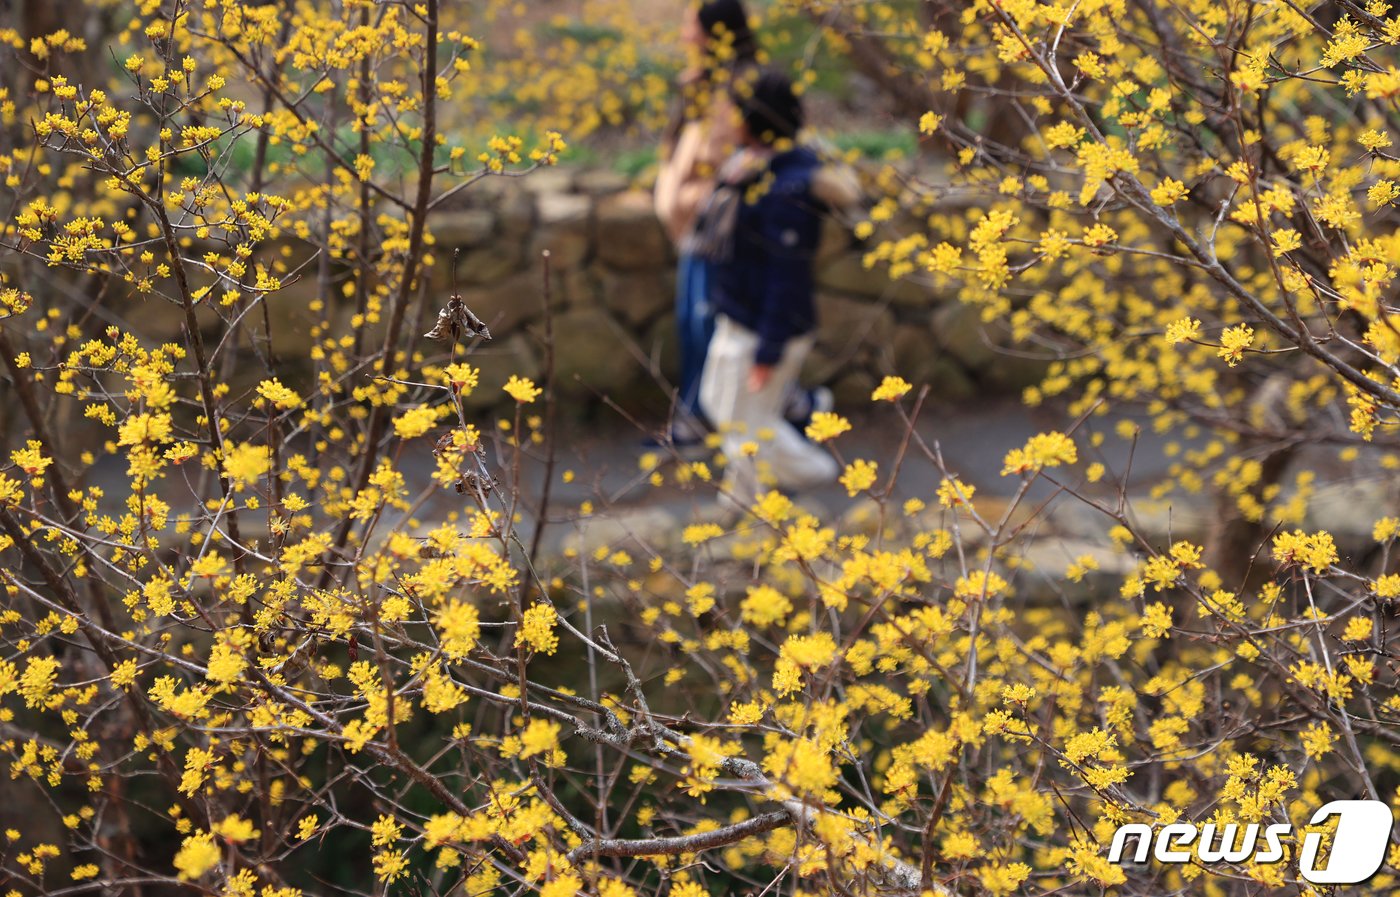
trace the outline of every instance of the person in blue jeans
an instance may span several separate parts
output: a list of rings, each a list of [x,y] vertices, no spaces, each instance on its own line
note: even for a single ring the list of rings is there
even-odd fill
[[[709,344],[713,336],[715,322],[714,311],[709,299],[709,262],[689,251],[681,251],[678,258],[676,316],[680,360],[677,415],[672,425],[671,441],[680,447],[703,440],[708,423],[699,404],[699,388]]]

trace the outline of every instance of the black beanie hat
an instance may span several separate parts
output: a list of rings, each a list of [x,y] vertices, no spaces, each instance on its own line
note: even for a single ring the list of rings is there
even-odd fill
[[[795,93],[790,78],[775,69],[763,68],[752,78],[746,78],[734,86],[733,100],[750,135],[769,146],[778,140],[794,138],[803,126],[804,116],[801,102]]]

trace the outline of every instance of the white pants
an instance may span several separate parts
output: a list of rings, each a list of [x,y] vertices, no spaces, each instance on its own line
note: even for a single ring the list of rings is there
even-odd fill
[[[766,385],[758,392],[750,392],[748,382],[759,340],[758,335],[720,314],[708,351],[700,387],[701,406],[723,436],[723,451],[728,463],[723,485],[736,502],[748,507],[763,488],[773,486],[793,490],[834,481],[840,469],[828,451],[809,441],[782,417],[785,400],[815,339],[810,335],[790,340]],[[758,445],[757,453],[751,457],[743,450],[746,443]]]

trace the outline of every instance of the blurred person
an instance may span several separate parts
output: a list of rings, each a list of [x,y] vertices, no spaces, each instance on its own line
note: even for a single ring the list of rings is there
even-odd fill
[[[827,451],[809,441],[785,418],[784,407],[813,343],[816,322],[814,260],[827,207],[816,187],[823,164],[814,151],[795,142],[804,120],[802,105],[786,75],[765,69],[731,91],[738,113],[741,148],[722,165],[715,192],[696,224],[695,249],[709,262],[710,294],[717,313],[716,328],[709,347],[700,390],[701,406],[721,432],[727,464],[723,493],[733,502],[746,507],[768,481],[783,489],[798,489],[835,480],[839,465]]]
[[[740,0],[711,0],[692,7],[684,23],[683,37],[693,61],[680,77],[674,111],[663,139],[654,196],[656,212],[677,250],[676,316],[680,356],[679,397],[668,440],[679,447],[701,443],[708,429],[699,405],[699,383],[715,321],[707,289],[708,265],[691,250],[690,237],[697,212],[714,191],[717,167],[736,147],[735,112],[728,99],[728,86],[755,68],[758,48],[744,5]]]

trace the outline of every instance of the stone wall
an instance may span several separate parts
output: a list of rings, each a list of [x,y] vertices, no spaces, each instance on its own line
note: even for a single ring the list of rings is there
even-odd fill
[[[665,414],[677,363],[674,309],[675,254],[653,212],[651,194],[611,171],[556,168],[517,177],[489,178],[464,190],[429,218],[434,256],[422,319],[425,330],[456,284],[468,306],[488,324],[495,339],[477,346],[470,360],[482,369],[481,384],[469,400],[478,409],[508,404],[499,388],[512,373],[539,379],[543,373],[544,297],[542,251],[549,250],[558,393],[566,411],[589,412],[607,396],[646,417]],[[891,282],[882,269],[866,269],[847,229],[829,220],[817,265],[819,334],[803,378],[810,385],[830,385],[843,407],[860,407],[883,376],[894,372],[917,384],[929,383],[934,401],[951,403],[977,396],[1014,392],[1038,379],[1044,367],[997,351],[981,328],[976,310],[929,288],[909,281]],[[320,317],[308,308],[318,294],[314,265],[268,300],[275,350],[284,363],[306,357],[316,339],[311,326]],[[121,312],[151,341],[180,340],[184,318],[177,305],[141,296]],[[306,247],[293,242],[265,246],[263,251],[296,261],[311,257]],[[210,309],[200,307],[199,318],[209,340],[218,341],[226,327]],[[261,369],[252,366],[234,372],[235,388],[252,388]],[[351,326],[348,300],[332,314],[338,333]],[[295,388],[312,386],[298,381],[294,363],[284,374]],[[261,314],[244,322],[260,332]],[[366,344],[378,345],[378,332]]]
[[[607,395],[622,403],[645,403],[665,408],[665,383],[673,383],[676,361],[674,313],[674,253],[653,212],[651,195],[613,172],[548,169],[518,179],[492,178],[464,192],[454,208],[435,212],[430,221],[437,260],[433,288],[446,297],[454,277],[467,305],[486,321],[496,339],[480,348],[472,360],[484,370],[476,400],[482,404],[499,399],[498,385],[513,372],[538,378],[542,369],[543,300],[541,251],[550,251],[558,394],[576,404]],[[933,386],[933,398],[951,402],[992,391],[1015,391],[1038,378],[1041,368],[995,352],[983,335],[975,311],[922,285],[891,282],[881,270],[866,270],[847,232],[832,220],[828,225],[818,263],[819,340],[805,375],[809,382],[831,385],[840,401],[863,403],[883,375],[893,373]]]

